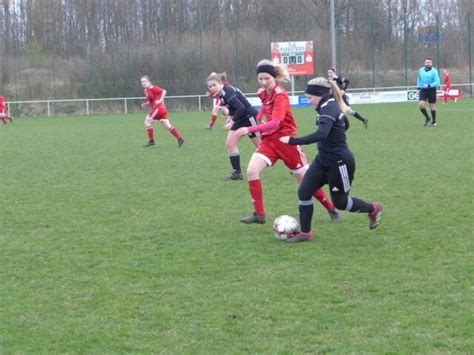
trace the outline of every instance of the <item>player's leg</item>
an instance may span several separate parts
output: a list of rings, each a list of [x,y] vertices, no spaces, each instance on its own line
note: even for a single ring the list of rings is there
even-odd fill
[[[271,157],[266,156],[265,150],[260,146],[258,150],[252,156],[247,168],[248,189],[253,203],[254,211],[250,216],[245,217],[240,220],[242,223],[251,224],[255,223],[264,224],[266,220],[263,198],[263,189],[260,178],[260,174],[267,166],[271,166],[273,163]]]
[[[226,177],[226,180],[242,180],[241,166],[240,161],[240,153],[238,149],[238,144],[242,138],[242,136],[236,135],[234,130],[229,130],[226,141],[226,146],[229,158],[233,171],[230,175]]]
[[[151,115],[147,115],[145,118],[144,125],[145,123],[146,130],[148,137],[148,141],[145,145],[146,148],[155,144],[154,139],[154,132],[153,125],[152,125],[154,120],[149,116]]]
[[[418,103],[419,109],[420,111],[423,115],[425,119],[424,127],[429,125],[431,121],[429,116],[426,110],[425,105],[425,99],[426,101],[425,95],[425,91],[421,89],[419,94],[420,96]]]
[[[261,137],[259,136],[254,136],[256,137],[252,137],[250,138],[252,142],[255,146],[256,147],[258,147],[260,145],[261,141]]]
[[[328,181],[330,188],[332,201],[339,210],[345,210],[350,212],[367,213],[369,220],[369,228],[374,229],[379,225],[381,214],[383,207],[380,203],[370,203],[358,198],[349,196],[352,181],[354,176],[355,168],[355,162],[352,154],[345,157],[345,159],[337,165],[329,168]]]
[[[178,147],[180,147],[183,145],[184,141],[184,140],[178,130],[172,125],[171,124],[168,118],[159,118],[161,125],[165,128],[175,137],[178,142]]]
[[[286,166],[289,168],[291,173],[300,184],[303,179],[303,177],[308,168],[307,160],[305,154],[299,146],[294,146],[280,143],[278,146],[278,150],[279,158],[282,159]],[[333,204],[322,189],[313,190],[313,195],[323,206],[328,212],[331,219],[336,222],[339,222],[340,218],[338,213],[335,209]]]
[[[326,180],[324,172],[322,168],[315,159],[312,163],[307,171],[303,174],[294,175],[299,181],[301,177],[300,185],[298,189],[298,206],[301,232],[297,233],[289,238],[288,237],[288,242],[298,242],[309,241],[313,239],[313,234],[311,226],[312,224],[312,219],[314,208],[312,198],[314,191],[320,191]]]
[[[260,132],[256,132],[248,135],[249,137],[252,141],[254,145],[258,148],[261,142],[261,139]],[[249,126],[255,126],[259,124],[256,118],[254,117],[250,117],[249,120]]]
[[[433,90],[433,92],[431,96],[428,100],[431,112],[432,120],[432,127],[436,127],[437,126],[436,117],[436,90]]]

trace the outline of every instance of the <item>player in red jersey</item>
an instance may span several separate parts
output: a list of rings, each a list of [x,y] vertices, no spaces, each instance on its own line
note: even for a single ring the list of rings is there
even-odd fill
[[[297,128],[291,110],[288,94],[278,81],[288,81],[288,73],[284,65],[275,65],[271,60],[261,60],[257,66],[257,77],[262,89],[257,93],[263,104],[258,114],[260,118],[266,115],[266,123],[256,126],[239,128],[235,133],[242,135],[261,131],[261,143],[251,158],[247,168],[248,185],[254,208],[253,214],[240,220],[242,222],[248,224],[256,223],[261,224],[265,223],[266,219],[263,201],[263,190],[260,178],[260,174],[266,167],[274,165],[278,160],[282,160],[300,184],[309,165],[303,152],[298,145],[291,146],[280,142],[279,138],[283,136],[297,136]],[[313,196],[320,201],[329,213],[332,221],[339,222],[341,217],[330,200],[326,195],[323,189],[318,189]]]
[[[448,99],[454,100],[454,102],[458,102],[456,98],[449,95],[449,92],[451,88],[451,79],[449,73],[446,69],[443,69],[444,79],[444,91],[443,89],[444,95],[444,103],[446,104]]]
[[[9,119],[11,123],[12,121],[12,119],[8,114],[7,106],[5,104],[5,100],[3,96],[0,96],[0,118],[5,125]]]
[[[143,103],[142,108],[151,105],[151,110],[146,117],[144,122],[145,124],[149,140],[145,147],[153,146],[155,144],[154,139],[154,130],[152,124],[156,119],[178,140],[178,147],[182,147],[184,140],[176,128],[170,124],[166,107],[163,102],[164,98],[166,94],[166,90],[152,84],[148,76],[143,76],[141,79],[141,85],[145,88],[144,92],[147,102]]]

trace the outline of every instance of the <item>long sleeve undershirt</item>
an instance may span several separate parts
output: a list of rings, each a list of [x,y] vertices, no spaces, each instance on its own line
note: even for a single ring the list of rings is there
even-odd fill
[[[330,119],[321,119],[326,116],[321,116],[320,119],[317,130],[311,134],[301,137],[290,137],[288,144],[293,145],[306,145],[318,142],[326,139],[328,136],[333,125],[333,121]]]

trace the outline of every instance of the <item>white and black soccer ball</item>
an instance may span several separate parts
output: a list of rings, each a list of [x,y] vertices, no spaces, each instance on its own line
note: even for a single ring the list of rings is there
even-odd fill
[[[279,240],[286,240],[293,234],[299,231],[299,225],[297,220],[293,217],[287,215],[283,215],[276,218],[273,223],[273,230],[275,237]]]

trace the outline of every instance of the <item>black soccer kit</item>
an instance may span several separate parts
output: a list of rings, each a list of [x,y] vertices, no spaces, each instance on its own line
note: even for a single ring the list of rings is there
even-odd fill
[[[234,123],[231,128],[231,130],[237,130],[238,128],[245,127],[255,126],[258,124],[256,119],[258,112],[249,102],[243,93],[239,89],[229,85],[230,86],[225,85],[219,94],[222,104],[229,109],[229,115],[231,116]],[[249,137],[253,138],[259,135],[259,132],[249,134]]]
[[[311,164],[299,187],[298,192],[301,227],[303,232],[308,232],[310,228],[313,209],[312,198],[313,193],[328,183],[332,201],[337,209],[353,212],[368,212],[372,211],[372,205],[357,198],[348,198],[356,166],[354,157],[346,142],[345,125],[345,117],[334,98],[330,95],[323,97],[317,108],[318,113],[316,122],[317,130],[309,135],[297,138],[290,138],[289,144],[296,145],[305,145],[317,142],[318,154]]]

